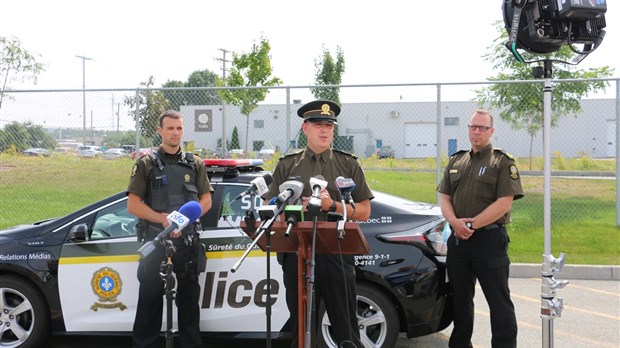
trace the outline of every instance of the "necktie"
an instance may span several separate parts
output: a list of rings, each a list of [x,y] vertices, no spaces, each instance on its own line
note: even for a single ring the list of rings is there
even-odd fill
[[[314,154],[316,155],[313,155],[315,161],[312,172],[312,176],[322,175],[322,166],[321,155]]]

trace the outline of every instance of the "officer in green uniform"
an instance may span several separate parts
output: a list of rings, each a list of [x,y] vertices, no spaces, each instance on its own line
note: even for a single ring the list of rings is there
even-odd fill
[[[315,100],[304,105],[296,112],[303,120],[302,129],[308,140],[308,145],[303,151],[281,157],[273,172],[273,181],[268,192],[262,197],[267,200],[278,195],[279,185],[293,177],[303,183],[302,204],[306,207],[312,192],[309,182],[310,178],[321,174],[328,185],[321,193],[321,211],[317,219],[321,221],[327,220],[327,212],[343,213],[346,208],[348,218],[355,220],[367,220],[370,215],[370,201],[374,197],[367,183],[362,169],[354,155],[331,148],[334,136],[334,127],[341,109],[335,102],[327,100]],[[324,303],[331,323],[334,341],[338,347],[361,347],[356,311],[357,306],[356,297],[354,256],[337,254],[315,254],[315,303],[318,307],[321,299]],[[297,255],[293,253],[285,254],[282,261],[287,304],[290,314],[288,326],[293,336],[292,347],[298,347],[297,338],[298,334],[297,323],[298,313],[297,290]],[[340,176],[353,179],[356,185],[352,195],[355,207],[348,204],[342,205],[340,201],[340,193],[334,181]],[[337,234],[334,228],[333,243],[338,243]]]
[[[162,143],[156,154],[143,155],[133,167],[128,188],[128,211],[139,219],[138,236],[139,241],[146,242],[150,241],[169,225],[166,216],[173,211],[178,211],[183,204],[191,200],[198,201],[204,214],[210,209],[212,187],[208,179],[203,161],[193,154],[180,151],[183,131],[183,121],[180,112],[169,110],[160,115],[158,131],[162,138]],[[181,347],[202,347],[202,340],[199,327],[200,317],[198,276],[205,264],[204,255],[194,224],[190,224],[181,231],[174,231],[169,236],[176,250],[172,258],[177,281],[176,305],[178,309],[179,338]],[[166,259],[165,247],[158,248],[147,257],[140,260],[137,277],[140,283],[138,301],[133,331],[133,347],[158,347],[157,342],[161,330],[162,322],[164,286],[160,274],[160,266]]]
[[[508,284],[510,260],[507,253],[509,240],[505,225],[510,222],[510,212],[513,200],[523,198],[523,192],[518,171],[513,157],[501,150],[492,148],[490,139],[494,132],[492,115],[486,110],[476,110],[471,117],[468,127],[471,149],[458,152],[451,157],[437,190],[440,194],[441,209],[444,216],[450,224],[453,232],[448,241],[447,269],[454,298],[454,326],[449,343],[450,348],[472,347],[471,341],[474,321],[474,289],[477,278],[489,306],[492,334],[492,347],[508,348],[517,346],[517,322]]]

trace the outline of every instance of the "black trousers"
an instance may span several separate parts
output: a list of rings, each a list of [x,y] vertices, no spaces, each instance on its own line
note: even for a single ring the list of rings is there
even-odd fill
[[[148,258],[140,261],[137,274],[139,282],[139,296],[133,330],[133,348],[160,347],[158,341],[161,333],[162,319],[164,305],[165,285],[160,276],[160,266],[166,259],[165,246],[159,246]],[[173,265],[176,278],[176,306],[178,310],[178,319],[179,341],[180,347],[203,347],[199,324],[200,320],[200,310],[199,303],[200,289],[197,275],[189,276],[193,270],[186,269],[189,262],[194,260],[194,248],[185,244],[182,238],[175,238],[174,243],[176,251],[172,258]]]
[[[351,347],[363,347],[360,340],[357,315],[357,304],[355,282],[355,268],[353,255],[327,254],[316,254],[315,261],[315,298],[313,303],[316,310],[314,319],[316,330],[321,330],[320,323],[317,318],[320,301],[323,300],[331,324],[332,336],[338,347],[346,348]],[[293,338],[292,347],[298,347],[298,317],[297,254],[289,253],[284,255],[282,266],[283,270],[284,284],[286,288],[286,300],[290,315],[289,324]],[[317,331],[312,339],[318,336]]]
[[[449,278],[454,297],[454,326],[449,343],[450,348],[472,347],[471,340],[474,322],[474,304],[475,284],[477,279],[489,305],[492,335],[492,347],[503,348],[517,347],[517,325],[514,307],[510,297],[510,292],[508,284],[510,260],[507,253],[509,240],[505,227],[501,227],[485,230],[476,230],[469,240],[458,240],[452,234],[448,241],[448,250],[447,263]]]

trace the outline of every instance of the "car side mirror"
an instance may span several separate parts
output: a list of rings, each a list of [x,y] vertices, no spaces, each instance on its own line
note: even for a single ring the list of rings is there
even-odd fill
[[[87,240],[88,238],[88,228],[87,224],[83,223],[82,223],[72,227],[68,234],[68,240],[72,242],[82,242]]]

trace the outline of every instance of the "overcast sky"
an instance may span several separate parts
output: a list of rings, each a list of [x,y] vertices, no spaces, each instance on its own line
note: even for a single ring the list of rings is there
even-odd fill
[[[48,67],[39,75],[38,85],[13,83],[13,89],[82,89],[82,61],[76,54],[94,59],[86,62],[86,88],[133,88],[153,74],[157,87],[169,80],[186,81],[189,74],[196,70],[208,69],[221,76],[220,48],[241,53],[247,52],[263,36],[270,41],[273,73],[289,86],[312,85],[314,80],[314,60],[321,56],[323,44],[335,55],[337,45],[343,49],[347,64],[342,84],[377,84],[481,81],[496,73],[481,57],[499,34],[495,29],[494,22],[502,19],[501,0],[464,1],[460,0],[434,1],[399,0],[372,1],[280,0],[253,1],[225,0],[218,1],[178,0],[173,1],[145,0],[87,0],[18,0],[2,2],[0,9],[0,36],[17,36],[25,49],[41,55],[40,60]],[[580,68],[607,65],[618,68],[620,12],[613,1],[607,13],[607,35],[601,47],[582,62]]]
[[[26,49],[41,55],[41,60],[49,67],[40,75],[38,88],[82,88],[82,61],[76,55],[94,58],[86,63],[87,88],[132,88],[152,74],[158,85],[169,80],[185,80],[193,70],[208,69],[220,74],[221,48],[242,53],[247,52],[262,35],[270,41],[274,74],[282,79],[285,85],[309,85],[314,81],[314,60],[321,55],[323,44],[334,53],[337,45],[343,48],[346,62],[343,84],[479,81],[493,73],[481,57],[497,34],[492,23],[502,19],[501,0],[464,1],[460,0],[436,1],[338,1],[330,0],[294,1],[242,1],[234,0],[216,1],[180,0],[172,1],[134,0],[129,1],[21,0],[3,1],[0,17],[0,35],[18,37]],[[584,60],[579,66],[619,65],[618,52],[620,17],[613,1],[607,14],[607,35],[600,49]]]

